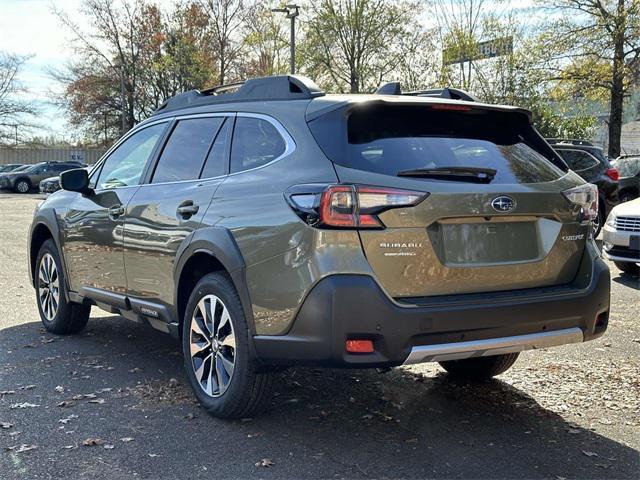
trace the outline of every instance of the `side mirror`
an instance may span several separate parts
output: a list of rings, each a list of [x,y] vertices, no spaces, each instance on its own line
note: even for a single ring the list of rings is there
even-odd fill
[[[85,194],[91,193],[93,191],[89,186],[89,178],[88,173],[85,169],[79,168],[65,171],[60,174],[60,184],[62,189],[69,191],[73,191]]]

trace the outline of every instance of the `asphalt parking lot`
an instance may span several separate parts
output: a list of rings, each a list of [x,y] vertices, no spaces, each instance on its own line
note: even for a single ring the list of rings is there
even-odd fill
[[[26,251],[27,228],[39,195],[0,194],[0,478],[327,478],[634,478],[640,477],[640,282],[612,268],[612,311],[608,333],[598,341],[523,354],[515,366],[499,379],[480,385],[453,382],[435,365],[430,364],[384,372],[299,369],[283,372],[272,405],[261,417],[229,422],[208,417],[195,403],[183,374],[178,344],[166,335],[94,308],[88,328],[79,336],[57,337],[42,330],[27,272]]]

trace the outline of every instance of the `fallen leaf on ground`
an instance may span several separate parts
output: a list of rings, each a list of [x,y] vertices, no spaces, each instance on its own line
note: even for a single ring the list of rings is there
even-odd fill
[[[123,442],[130,442],[134,440],[134,438],[132,437],[124,437],[120,439]]]
[[[38,448],[38,446],[30,444],[21,444],[20,447],[15,450],[16,453],[20,453],[36,449]]]
[[[103,442],[103,440],[99,438],[93,438],[91,437],[86,439],[81,443],[85,446],[94,446],[101,445]]]
[[[108,450],[113,449],[114,449],[114,445],[112,444],[106,444],[102,446],[104,447],[103,448]]]
[[[4,422],[0,422],[0,428],[5,429],[9,429],[13,427],[14,425],[12,423]]]
[[[75,405],[75,402],[70,400],[66,400],[58,403],[57,406],[60,407],[64,408],[71,407]]]
[[[28,390],[35,389],[36,387],[36,385],[31,384],[24,386],[18,388],[21,390]]]
[[[144,371],[141,368],[137,367],[134,368],[129,370],[130,373],[136,373]]]
[[[268,458],[265,458],[254,464],[257,467],[263,467],[267,468],[273,466],[274,464],[272,460]]]
[[[4,391],[0,391],[0,396],[2,396],[11,394],[15,394],[15,390],[2,390]]]
[[[105,400],[101,398],[97,398],[97,399],[88,400],[90,401],[87,403],[100,404],[104,404],[105,402]]]
[[[583,450],[582,453],[587,456],[590,457],[596,457],[599,455],[596,452],[586,451]]]
[[[158,457],[161,455],[154,453],[148,453],[147,455],[152,458]]]
[[[54,390],[59,393],[64,393],[64,387],[59,385],[57,386],[56,386]]]
[[[17,409],[32,408],[39,407],[40,405],[27,402],[23,402],[21,403],[17,403],[10,405],[10,409]]]
[[[78,416],[74,414],[73,414],[66,418],[60,419],[57,421],[62,424],[67,424],[70,420],[78,418]]]

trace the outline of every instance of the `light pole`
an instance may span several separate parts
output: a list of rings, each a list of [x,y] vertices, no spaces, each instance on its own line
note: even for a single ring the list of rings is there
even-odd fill
[[[290,73],[295,75],[295,21],[299,14],[299,6],[294,4],[287,4],[282,8],[272,9],[272,12],[285,13],[287,17],[291,20],[290,33]]]

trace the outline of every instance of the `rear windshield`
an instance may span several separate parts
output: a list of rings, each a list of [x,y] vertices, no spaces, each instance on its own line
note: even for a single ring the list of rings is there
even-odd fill
[[[560,178],[567,171],[567,167],[533,129],[524,115],[519,113],[481,110],[460,111],[436,110],[430,105],[391,105],[383,103],[357,105],[350,110],[334,111],[310,122],[311,131],[324,152],[335,163],[351,168],[394,176],[403,171],[449,167],[461,167],[486,168],[495,170],[496,174],[491,183],[533,183],[551,181]]]

